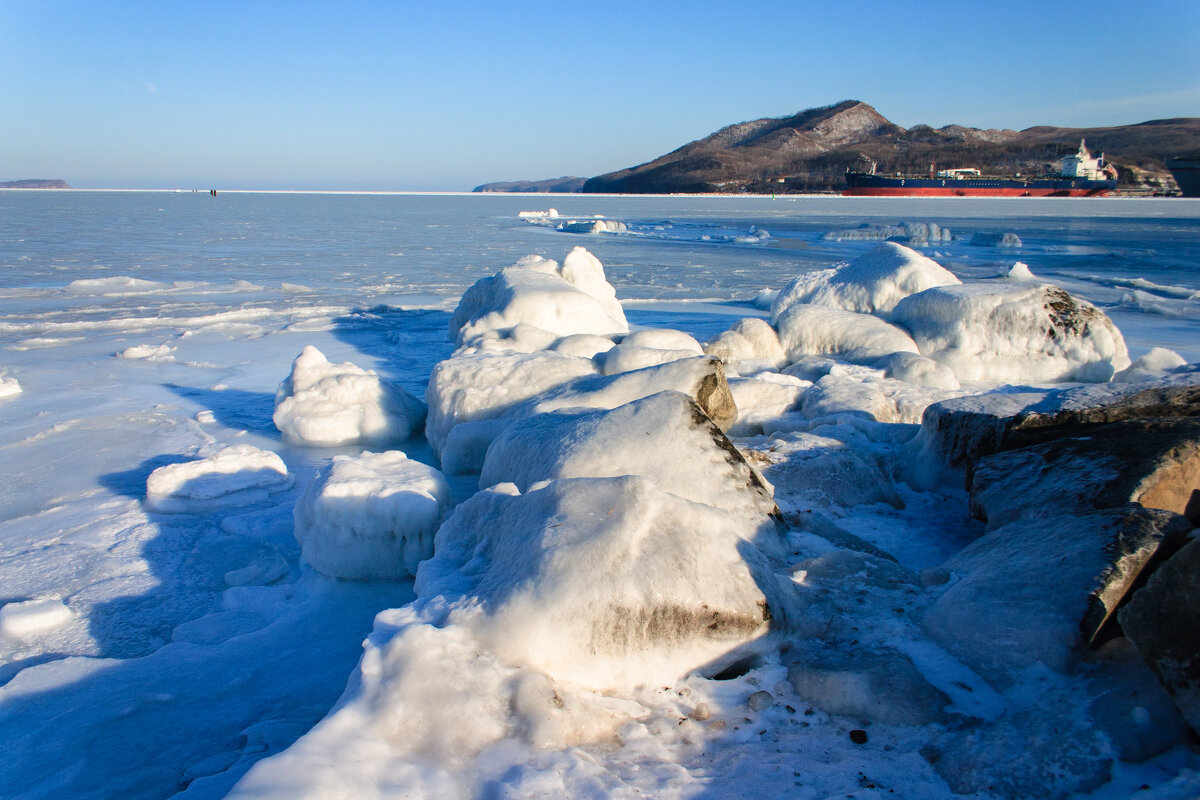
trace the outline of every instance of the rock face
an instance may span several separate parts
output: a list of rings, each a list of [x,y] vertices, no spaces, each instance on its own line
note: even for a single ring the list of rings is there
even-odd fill
[[[487,183],[476,187],[471,191],[487,193],[495,192],[508,193],[579,193],[588,179],[574,176],[565,176],[559,178],[535,180],[531,181],[526,180]]]
[[[1200,538],[1193,538],[1152,575],[1146,585],[1135,593],[1131,601],[1118,614],[1123,632],[1141,654],[1170,693],[1192,729],[1200,734]]]

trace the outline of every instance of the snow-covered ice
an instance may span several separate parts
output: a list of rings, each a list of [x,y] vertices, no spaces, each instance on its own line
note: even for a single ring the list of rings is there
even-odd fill
[[[290,489],[293,481],[284,463],[277,454],[259,449],[250,444],[237,444],[226,447],[201,460],[164,465],[156,469],[149,475],[146,485],[146,504],[149,509],[160,512],[181,513],[203,512],[217,508],[265,501],[270,494]]]

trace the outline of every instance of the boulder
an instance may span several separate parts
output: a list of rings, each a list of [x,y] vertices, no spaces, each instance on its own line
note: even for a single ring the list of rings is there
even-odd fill
[[[1070,671],[1086,644],[1098,642],[1111,632],[1110,618],[1161,547],[1166,554],[1178,548],[1190,527],[1185,519],[1173,513],[1133,506],[1041,519],[1023,519],[980,537],[942,565],[956,577],[925,611],[922,626],[936,642],[984,677],[1001,685],[1012,684],[1023,669],[1040,664],[1062,673]]]
[[[870,363],[896,352],[920,353],[919,348],[907,332],[874,316],[836,308],[810,304],[798,304],[789,307],[781,313],[775,324],[779,339],[789,361],[795,361],[806,355],[833,355],[852,363]]]
[[[1160,566],[1143,586],[1134,593],[1129,603],[1117,613],[1123,632],[1154,671],[1177,705],[1191,728],[1200,735],[1200,537],[1193,533],[1189,541]]]
[[[1200,419],[1192,418],[1133,419],[1090,427],[1073,436],[984,456],[975,462],[970,479],[970,512],[994,529],[1023,517],[1047,517],[1120,506],[1131,502],[1188,516],[1195,523],[1200,523]]]
[[[809,508],[815,505],[849,507],[865,504],[886,503],[896,508],[903,508],[904,504],[889,477],[879,463],[861,450],[835,439],[802,432],[774,434],[766,443],[754,448],[759,460],[765,461],[764,476],[798,507]]]
[[[827,713],[850,717],[856,721],[875,722],[892,725],[922,725],[948,722],[952,716],[944,708],[952,702],[944,693],[930,685],[908,657],[894,650],[862,651],[848,655],[842,653],[794,663],[788,669],[788,680],[795,689],[797,695]]]
[[[769,488],[719,428],[688,395],[669,391],[642,398],[613,409],[567,410],[538,415],[514,422],[488,448],[479,480],[482,487],[510,481],[523,493],[539,482],[566,478],[640,475],[664,490],[689,500],[741,514],[779,515]]]

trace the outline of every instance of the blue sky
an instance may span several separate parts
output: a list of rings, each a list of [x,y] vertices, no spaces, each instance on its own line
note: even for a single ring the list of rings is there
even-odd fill
[[[0,180],[30,177],[63,178],[78,187],[465,190],[483,182],[601,173],[640,163],[731,123],[852,99],[867,101],[895,123],[1022,128],[1034,125],[1105,126],[1176,116],[1200,116],[1200,0],[947,2],[707,2],[367,2],[311,3],[0,0]]]

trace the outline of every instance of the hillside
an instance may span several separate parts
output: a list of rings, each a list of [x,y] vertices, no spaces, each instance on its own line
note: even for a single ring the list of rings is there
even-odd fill
[[[530,181],[526,180],[505,182],[493,182],[474,187],[473,192],[558,193],[573,193],[580,192],[587,179],[573,176],[565,176],[559,178]]]
[[[629,193],[788,192],[838,191],[844,188],[844,171],[875,161],[879,172],[927,173],[932,162],[941,167],[976,167],[989,174],[1042,174],[1058,172],[1061,157],[1077,149],[1080,139],[1086,139],[1090,150],[1103,152],[1120,171],[1123,188],[1162,188],[1172,185],[1163,159],[1200,146],[1200,118],[1176,118],[1108,128],[1070,128],[1039,126],[1021,131],[985,129],[951,125],[936,129],[922,124],[906,129],[887,120],[868,104],[849,99],[832,106],[807,110],[786,118],[763,119],[731,125],[647,163],[592,178],[583,185],[583,192]]]
[[[59,179],[22,179],[5,182],[0,182],[0,189],[68,189],[72,188],[63,180]]]

